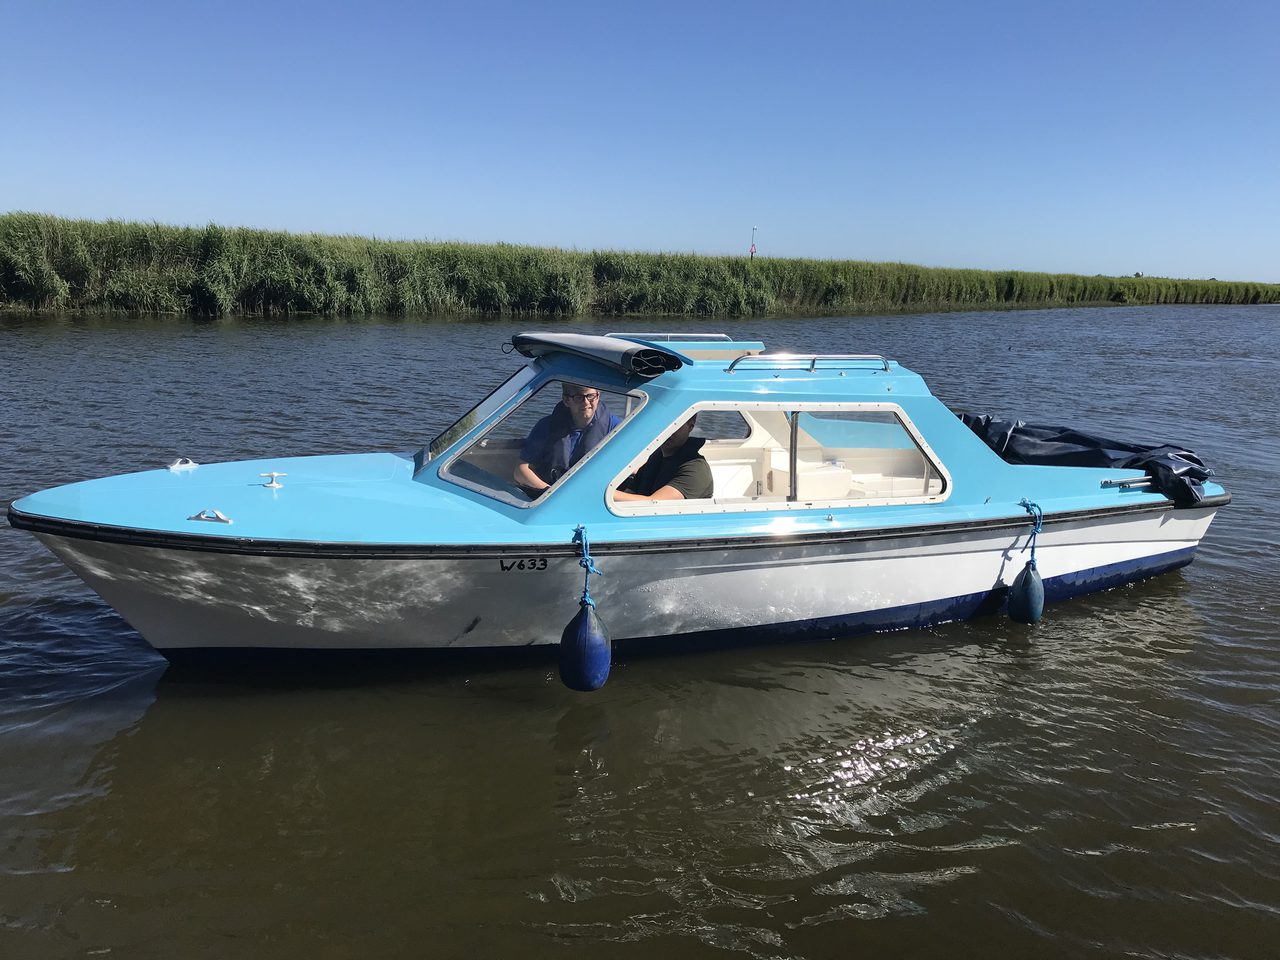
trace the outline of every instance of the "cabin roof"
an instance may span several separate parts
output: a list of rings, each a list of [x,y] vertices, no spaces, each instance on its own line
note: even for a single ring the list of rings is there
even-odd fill
[[[737,340],[724,333],[672,333],[616,332],[605,335],[529,332],[512,337],[512,344],[522,355],[542,360],[552,367],[566,361],[571,365],[584,361],[620,373],[629,381],[635,378],[669,389],[706,388],[718,381],[718,388],[734,394],[751,384],[769,383],[772,392],[825,392],[833,394],[899,392],[908,394],[929,393],[920,376],[884,356],[871,354],[812,354],[766,353],[763,341]]]

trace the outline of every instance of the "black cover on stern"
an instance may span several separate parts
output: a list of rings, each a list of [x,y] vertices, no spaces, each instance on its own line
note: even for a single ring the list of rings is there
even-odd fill
[[[1005,461],[1014,464],[1054,465],[1143,470],[1153,478],[1152,487],[1181,507],[1195,506],[1204,498],[1203,483],[1213,473],[1198,456],[1177,446],[1165,444],[1140,444],[1100,437],[1062,426],[1026,424],[1022,421],[1004,420],[985,415],[957,414],[961,420]]]

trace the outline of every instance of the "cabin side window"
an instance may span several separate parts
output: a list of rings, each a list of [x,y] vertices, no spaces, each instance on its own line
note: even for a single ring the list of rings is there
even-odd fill
[[[796,412],[797,428],[797,499],[803,501],[848,500],[898,500],[933,496],[943,493],[944,480],[904,425],[896,411],[873,411],[823,410]]]
[[[458,484],[515,505],[526,506],[538,501],[612,437],[621,424],[639,408],[644,398],[637,394],[627,394],[589,384],[552,380],[543,385],[481,434],[441,469],[442,476]]]
[[[683,493],[679,479],[687,468],[682,464],[690,455],[706,460],[712,482],[711,496],[704,497],[656,500],[608,498],[619,514],[684,513],[786,504],[788,496],[786,469],[790,461],[791,429],[787,413],[781,408],[743,405],[719,406],[705,404],[685,413],[651,442],[612,489],[643,498],[667,482]],[[691,440],[696,441],[695,449],[690,452],[684,444],[673,448],[668,441],[696,414]]]
[[[784,473],[790,461],[790,429],[786,414],[783,410],[710,408],[698,411],[693,436],[706,438],[701,453],[711,468],[714,487],[713,501],[721,503],[767,503],[771,501],[785,501],[789,492]]]
[[[693,413],[698,416],[692,436],[704,439],[700,452],[710,468],[714,490],[709,499],[640,503],[613,501],[614,510],[622,514],[735,512],[745,510],[922,503],[943,499],[948,492],[948,477],[920,441],[899,408],[892,404],[808,404],[766,402],[696,406],[662,435],[666,436]],[[657,439],[648,449],[649,455],[660,444]]]

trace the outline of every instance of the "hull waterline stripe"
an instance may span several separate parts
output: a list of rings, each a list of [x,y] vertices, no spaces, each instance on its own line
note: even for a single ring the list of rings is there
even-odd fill
[[[275,557],[331,559],[454,559],[509,557],[514,554],[542,557],[577,556],[572,545],[524,543],[469,545],[447,545],[287,541],[161,532],[59,519],[23,513],[9,506],[8,521],[15,528],[64,538],[160,549]],[[1000,518],[826,532],[594,543],[593,550],[600,556],[738,549],[814,546],[864,541],[885,541],[1029,527],[1026,517]],[[1133,504],[1048,514],[1043,521],[1046,527],[1102,519],[1173,511],[1172,502]],[[1229,493],[1206,499],[1186,511],[1214,510],[1231,502]]]

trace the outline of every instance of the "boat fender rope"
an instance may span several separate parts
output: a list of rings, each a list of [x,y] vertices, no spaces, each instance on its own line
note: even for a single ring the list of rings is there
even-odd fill
[[[589,593],[589,578],[592,573],[603,577],[602,572],[596,567],[590,554],[589,543],[585,525],[578,525],[575,530],[573,542],[579,545],[581,555],[578,562],[580,567],[584,568],[584,587],[580,605],[595,607],[595,603]]]
[[[1032,516],[1034,523],[1029,542],[1029,546],[1031,554],[1029,563],[1032,570],[1036,569],[1036,544],[1038,534],[1042,531],[1043,523],[1043,509],[1037,504],[1024,498],[1019,502],[1021,506]]]
[[[1036,556],[1036,540],[1043,527],[1043,512],[1039,505],[1024,498],[1019,503],[1030,515],[1033,521],[1033,528],[1024,551],[1029,547],[1031,555],[1023,570],[1017,576],[1009,589],[1007,608],[1010,618],[1016,622],[1028,625],[1038,623],[1043,613],[1045,597],[1043,582],[1037,569]]]
[[[592,558],[585,526],[578,525],[572,541],[580,547],[579,565],[584,569],[584,587],[578,610],[562,633],[559,648],[560,678],[569,689],[588,692],[600,689],[607,680],[611,665],[612,649],[607,629],[599,616],[589,591],[589,579],[592,573],[603,575],[596,567]]]

